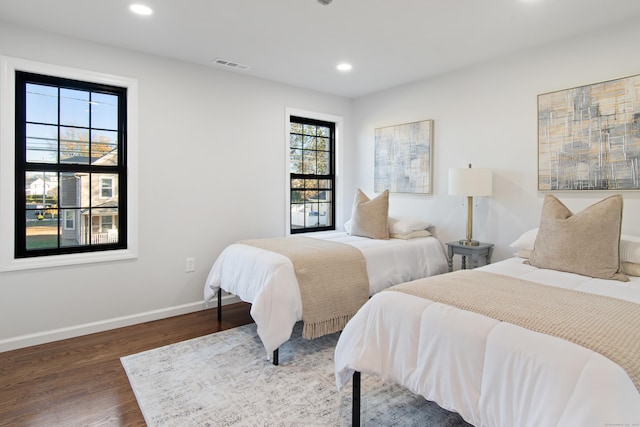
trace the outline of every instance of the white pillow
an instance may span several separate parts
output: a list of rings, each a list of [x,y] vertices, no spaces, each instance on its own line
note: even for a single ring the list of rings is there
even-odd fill
[[[631,263],[640,264],[640,237],[633,236],[621,234],[620,249],[620,258],[621,262],[629,262]]]
[[[427,221],[415,218],[399,218],[389,217],[389,234],[397,234],[401,235],[408,234],[415,231],[425,230],[432,225]]]
[[[510,247],[516,248],[522,250],[533,250],[538,230],[538,228],[536,228],[523,233],[517,240],[510,244]]]
[[[429,231],[425,230],[417,230],[409,233],[403,234],[390,233],[390,238],[407,240],[416,238],[427,237],[432,236],[432,235]]]

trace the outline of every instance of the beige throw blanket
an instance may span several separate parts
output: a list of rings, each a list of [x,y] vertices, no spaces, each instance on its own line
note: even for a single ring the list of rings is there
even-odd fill
[[[535,283],[520,279],[491,273],[472,270],[461,270],[456,272],[398,285],[389,289],[407,293],[507,322],[535,331],[567,340],[599,353],[613,361],[624,369],[640,393],[640,304],[609,297]]]
[[[328,334],[341,331],[349,320],[367,300],[369,295],[369,283],[364,256],[358,249],[350,245],[313,238],[296,236],[292,237],[246,240],[238,242],[286,255],[291,260],[298,280],[302,300],[303,338],[312,339]]]

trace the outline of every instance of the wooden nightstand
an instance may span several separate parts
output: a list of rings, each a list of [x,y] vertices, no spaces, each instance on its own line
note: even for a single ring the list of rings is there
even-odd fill
[[[448,262],[449,272],[453,271],[453,255],[462,255],[462,269],[468,268],[466,263],[467,257],[470,257],[469,269],[478,267],[478,262],[481,256],[485,258],[486,264],[490,264],[494,245],[489,243],[480,243],[476,246],[467,246],[459,243],[459,241],[446,243],[448,250]]]

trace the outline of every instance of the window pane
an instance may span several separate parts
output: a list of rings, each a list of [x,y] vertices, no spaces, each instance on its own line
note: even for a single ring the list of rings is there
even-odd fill
[[[58,159],[58,149],[57,126],[30,124],[26,124],[26,161],[32,163],[57,163]]]
[[[332,189],[332,181],[330,180],[319,180],[319,188],[328,190]]]
[[[317,152],[317,174],[322,175],[326,175],[330,174],[330,152]]]
[[[58,90],[56,87],[34,84],[26,84],[26,120],[30,122],[54,124],[58,124]]]
[[[63,125],[70,126],[89,127],[89,94],[87,91],[67,89],[62,88],[60,91],[60,124]]]
[[[306,179],[305,182],[305,188],[310,189],[317,189],[318,187],[318,180],[310,179]]]
[[[302,148],[302,136],[300,135],[290,135],[290,148]]]
[[[308,174],[316,174],[316,155],[315,151],[305,151],[304,153],[303,166],[303,173]]]
[[[297,123],[290,123],[290,133],[294,133],[301,134],[303,129],[301,124]]]
[[[58,248],[58,223],[56,219],[34,219],[34,212],[27,209],[26,216],[26,249],[29,250],[41,249]]]
[[[319,223],[319,207],[317,202],[308,202],[305,206],[306,213],[305,224],[306,227],[317,227]]]
[[[317,129],[318,136],[329,137],[330,137],[330,128],[328,127],[322,126],[318,126]]]
[[[309,125],[305,124],[304,126],[303,124],[303,133],[306,135],[311,135],[315,136],[316,134],[316,126],[314,125]]]
[[[25,172],[25,193],[27,206],[25,207],[28,209],[37,209],[42,210],[48,205],[57,205],[58,201],[58,183],[57,174],[54,172],[32,171]]]
[[[294,150],[290,150],[290,173],[303,173],[302,166],[302,150],[296,149],[292,149]]]
[[[70,208],[84,206],[89,208],[89,198],[87,198],[83,205],[80,196],[80,177],[72,172],[64,172],[60,174],[60,187],[58,191],[58,197],[60,201],[60,207],[65,208]]]
[[[118,210],[111,208],[99,208],[92,210],[92,227],[91,234],[92,244],[101,244],[118,243]]]
[[[296,189],[300,188],[304,188],[304,181],[306,180],[300,179],[292,179],[291,182],[291,187],[292,189],[296,188]]]
[[[89,164],[89,134],[88,130],[68,127],[61,127],[60,131],[61,135],[60,140],[60,163],[67,164]]]
[[[114,166],[118,164],[118,150],[117,152],[118,134],[114,131],[97,131],[95,130],[91,132],[91,150],[92,164],[99,165],[109,165]]]
[[[320,203],[319,206],[319,215],[318,222],[319,226],[328,226],[332,225],[331,212],[331,205],[327,203]]]
[[[304,204],[296,203],[291,203],[291,227],[295,229],[299,229],[304,228],[304,221],[305,217],[304,212]],[[292,200],[294,199],[293,195],[296,193],[296,198],[299,198],[299,192],[293,192],[292,191]]]
[[[304,136],[303,143],[303,148],[306,149],[311,150],[315,150],[316,148],[316,140],[318,140],[314,137],[308,136]]]
[[[118,129],[118,100],[117,96],[107,94],[95,93],[91,93],[91,124],[92,128],[116,130]]]
[[[317,138],[317,147],[316,145],[317,150],[328,151],[330,150],[330,140],[327,138]]]

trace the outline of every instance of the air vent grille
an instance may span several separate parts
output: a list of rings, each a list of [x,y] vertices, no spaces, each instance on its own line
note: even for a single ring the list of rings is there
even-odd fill
[[[240,64],[236,62],[220,58],[216,58],[213,62],[217,65],[223,66],[225,67],[243,71],[248,69],[250,68],[248,65]]]

